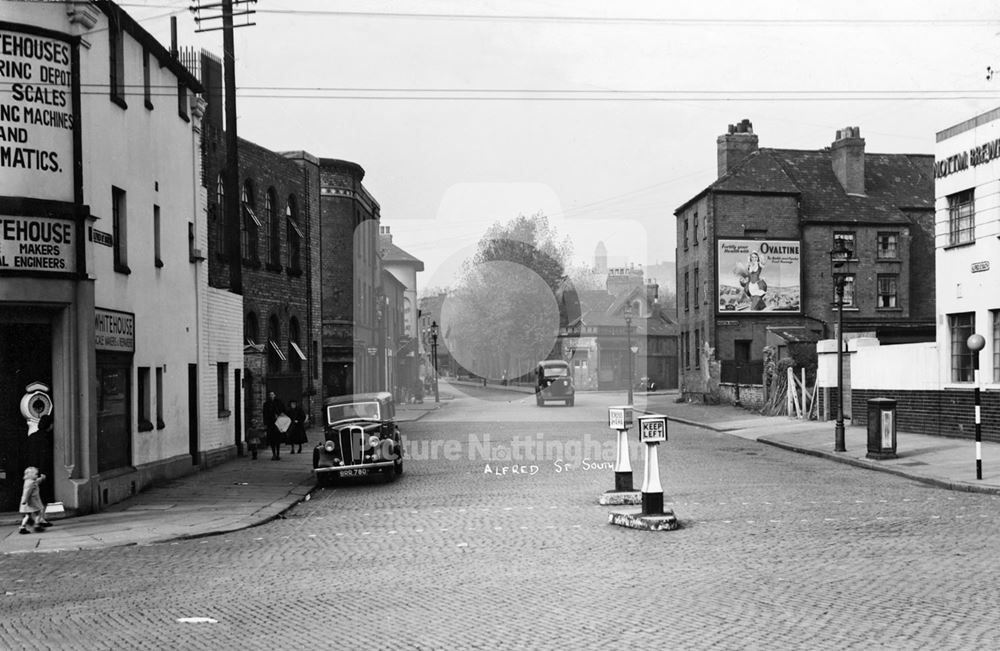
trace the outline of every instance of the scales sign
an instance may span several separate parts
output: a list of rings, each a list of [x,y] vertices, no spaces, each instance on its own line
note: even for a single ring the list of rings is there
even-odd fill
[[[16,196],[59,201],[74,201],[74,129],[75,125],[72,65],[73,50],[69,43],[59,38],[3,28],[0,32],[0,196]]]
[[[720,314],[738,316],[742,313],[801,313],[800,291],[801,277],[800,241],[794,240],[739,239],[720,239],[717,243],[717,309]]]

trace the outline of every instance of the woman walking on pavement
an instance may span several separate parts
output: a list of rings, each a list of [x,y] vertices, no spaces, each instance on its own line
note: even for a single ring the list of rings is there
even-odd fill
[[[287,415],[291,420],[291,424],[287,432],[287,441],[290,446],[290,453],[301,453],[303,444],[308,442],[305,427],[307,417],[304,411],[295,400],[290,400]],[[297,451],[294,449],[298,447]]]
[[[266,429],[266,436],[268,444],[272,451],[272,460],[280,460],[280,449],[283,441],[284,435],[279,429],[276,424],[278,417],[285,414],[285,408],[281,400],[277,398],[273,390],[268,393],[268,398],[263,405],[263,419]]]

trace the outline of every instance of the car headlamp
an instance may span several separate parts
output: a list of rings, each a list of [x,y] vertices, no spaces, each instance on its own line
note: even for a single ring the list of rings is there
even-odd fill
[[[327,440],[324,445],[324,450],[328,453],[332,454],[336,449],[336,444],[331,440]]]

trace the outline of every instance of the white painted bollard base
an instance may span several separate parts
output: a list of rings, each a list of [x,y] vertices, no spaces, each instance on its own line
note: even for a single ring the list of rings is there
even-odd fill
[[[645,515],[641,513],[609,513],[609,523],[618,526],[635,529],[653,531],[666,531],[680,529],[680,524],[671,509],[664,509],[664,513],[652,515]]]
[[[609,490],[600,496],[599,501],[599,505],[634,505],[641,504],[641,491],[625,491]]]

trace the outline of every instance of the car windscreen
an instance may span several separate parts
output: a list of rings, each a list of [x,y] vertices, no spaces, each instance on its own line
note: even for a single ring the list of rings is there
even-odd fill
[[[565,367],[544,367],[544,376],[548,378],[561,377],[566,377],[568,374],[568,369]]]
[[[380,408],[378,402],[359,402],[357,403],[352,403],[333,405],[327,406],[327,423],[333,423],[345,420],[356,419],[380,420]]]

